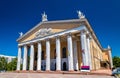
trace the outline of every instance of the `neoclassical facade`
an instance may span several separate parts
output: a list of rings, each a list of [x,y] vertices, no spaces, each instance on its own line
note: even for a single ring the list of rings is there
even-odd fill
[[[112,67],[111,50],[111,48],[109,47],[105,49],[103,48],[102,47],[93,30],[90,25],[88,21],[85,17],[82,12],[78,11],[78,19],[63,20],[53,21],[48,21],[47,19],[47,15],[44,13],[42,16],[42,21],[26,33],[25,34],[21,33],[20,32],[20,36],[17,40],[18,44],[18,56],[17,69],[15,70],[20,71],[21,69],[21,64],[20,60],[22,57],[23,61],[22,66],[22,71],[76,71],[80,71],[82,66],[88,66],[89,68],[89,70],[94,70],[101,69],[102,67],[101,62],[103,61],[107,61],[109,65],[110,69]]]

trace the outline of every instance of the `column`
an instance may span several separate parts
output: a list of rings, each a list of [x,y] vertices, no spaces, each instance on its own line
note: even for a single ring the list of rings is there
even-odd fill
[[[34,45],[32,43],[30,46],[30,63],[29,70],[33,70],[34,68]]]
[[[69,67],[69,71],[73,71],[73,52],[72,41],[72,37],[70,33],[69,33],[67,37],[67,41],[68,49],[68,59]]]
[[[60,38],[58,37],[56,37],[56,69],[57,71],[61,71],[61,63],[60,50]]]
[[[92,69],[92,63],[91,59],[90,46],[90,35],[88,35],[87,40],[87,45],[88,53],[88,57],[89,59],[88,60],[90,68],[91,71]]]
[[[46,71],[50,71],[50,42],[48,38],[46,41]]]
[[[17,71],[21,70],[20,69],[21,61],[21,57],[22,49],[19,45],[18,49],[18,53],[17,66]]]
[[[113,64],[111,51],[111,47],[109,46],[108,45],[108,50],[110,63],[110,68],[112,69],[113,68]]]
[[[27,46],[25,44],[24,48],[24,52],[23,63],[23,70],[26,70],[27,68]]]
[[[73,54],[74,64],[74,68],[75,70],[79,70],[78,65],[78,60],[77,47],[77,41],[75,39],[73,42]]]
[[[37,70],[40,71],[41,71],[41,54],[42,50],[41,43],[40,41],[38,44],[38,53],[37,66]]]
[[[88,64],[88,59],[87,55],[88,57],[87,53],[88,55],[87,50],[87,42],[86,37],[86,33],[83,29],[83,31],[81,31],[81,37],[80,35],[81,42],[82,54],[82,58],[83,66],[88,66],[89,62]]]

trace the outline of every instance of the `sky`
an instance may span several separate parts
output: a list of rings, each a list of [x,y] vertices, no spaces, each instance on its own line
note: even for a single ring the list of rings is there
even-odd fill
[[[76,10],[81,10],[85,15],[91,25],[93,29],[103,48],[107,48],[108,45],[110,45],[112,49],[112,55],[115,56],[120,56],[120,14],[120,0],[0,0],[0,54],[15,56],[17,56],[18,47],[18,43],[16,41],[19,36],[19,34],[17,33],[21,32],[25,33],[28,31],[41,21],[41,14],[45,11],[48,17],[49,22],[50,21],[55,20],[59,20],[76,19],[78,18]]]

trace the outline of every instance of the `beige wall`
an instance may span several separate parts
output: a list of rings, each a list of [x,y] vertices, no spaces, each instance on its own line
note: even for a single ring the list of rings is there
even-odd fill
[[[105,51],[102,53],[103,57],[103,61],[109,61],[109,53],[106,51]]]
[[[100,62],[102,59],[102,50],[100,48],[93,39],[92,39],[90,43],[90,48],[92,61],[92,68],[93,70],[100,69],[101,68],[100,63]]]
[[[77,49],[78,53],[77,51],[78,55],[78,62],[79,70],[82,65],[82,55],[81,46],[81,42],[79,41],[77,41]]]

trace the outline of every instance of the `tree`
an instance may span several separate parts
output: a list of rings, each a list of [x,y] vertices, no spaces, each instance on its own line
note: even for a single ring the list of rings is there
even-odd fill
[[[0,70],[6,70],[7,62],[7,61],[4,57],[0,57]]]
[[[120,57],[116,56],[114,56],[113,59],[113,64],[115,68],[118,67],[120,67]]]
[[[7,64],[7,71],[11,71],[16,70],[17,62],[17,58],[14,58],[12,61]]]

